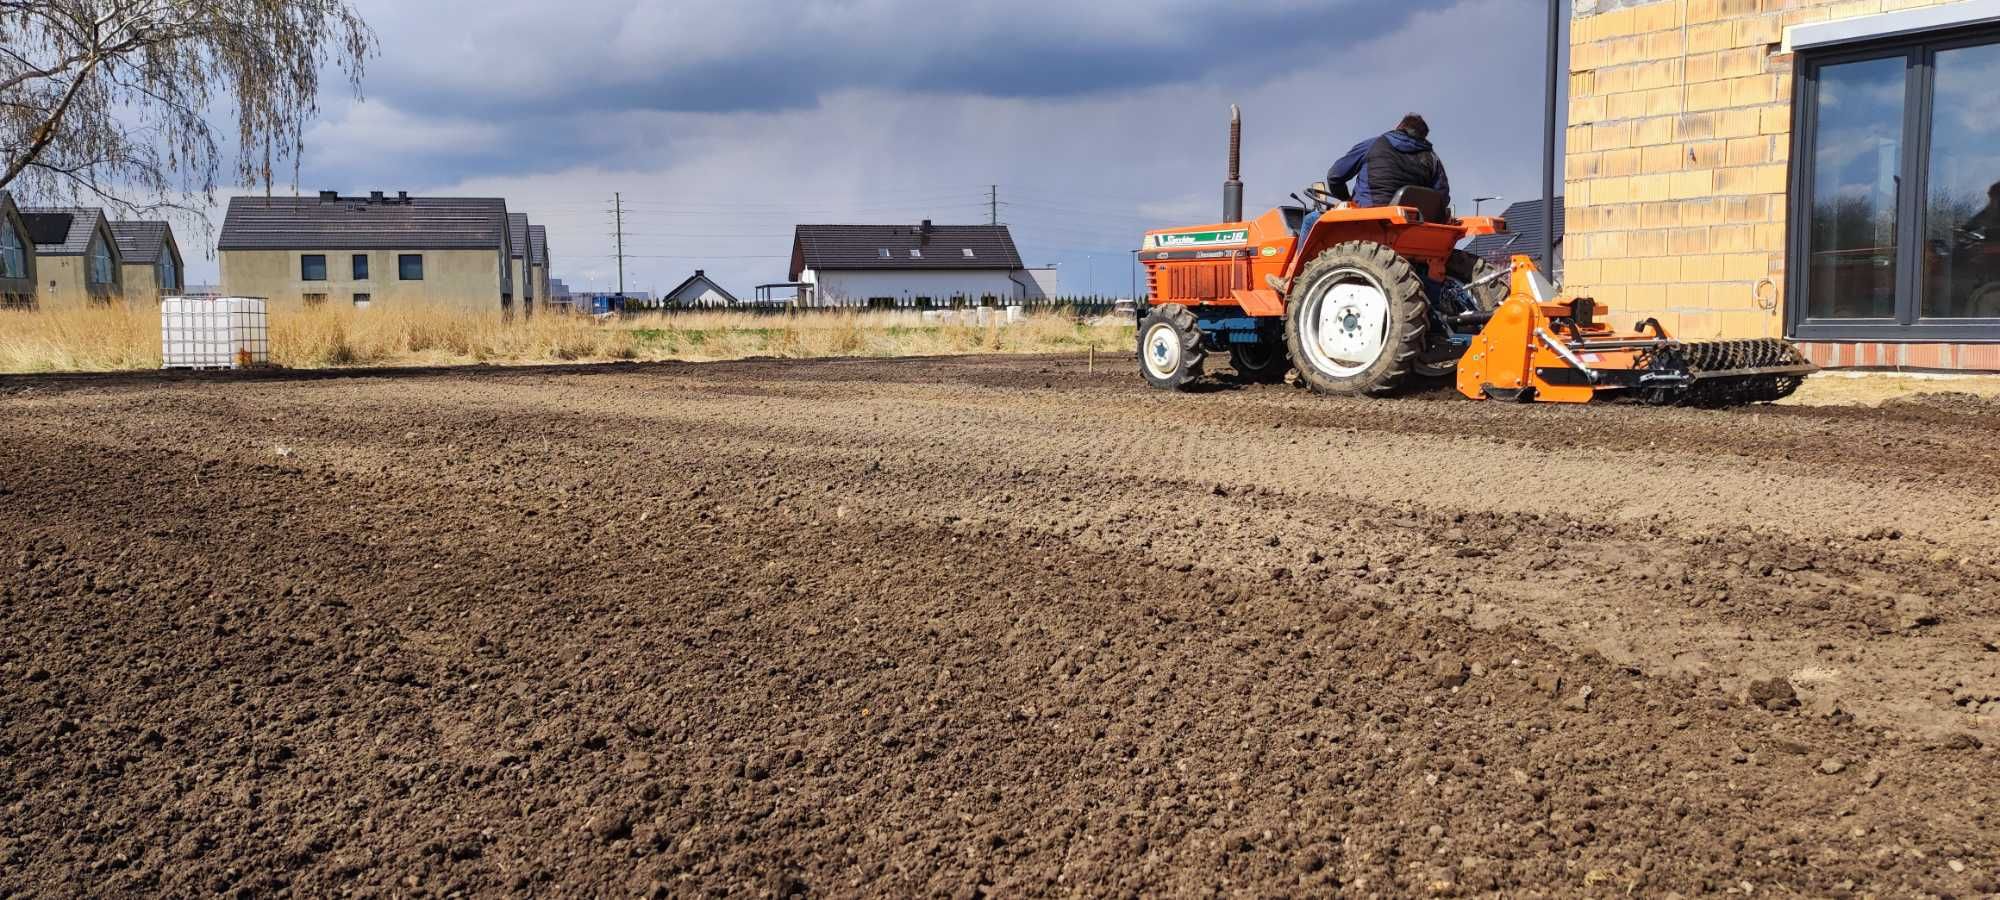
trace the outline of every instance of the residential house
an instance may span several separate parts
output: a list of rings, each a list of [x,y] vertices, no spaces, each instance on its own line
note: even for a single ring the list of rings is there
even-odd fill
[[[531,286],[535,297],[539,297],[544,305],[548,304],[554,297],[550,275],[550,268],[546,227],[532,224],[529,235],[530,251]]]
[[[739,305],[740,301],[730,292],[706,275],[705,270],[696,270],[694,274],[675,288],[667,293],[656,303],[657,307],[670,309],[725,308]]]
[[[35,248],[39,309],[61,309],[108,303],[123,296],[123,267],[116,240],[102,210],[94,208],[30,208],[21,210]]]
[[[0,309],[32,309],[36,307],[37,287],[37,266],[36,249],[26,221],[9,192],[0,190]]]
[[[1545,226],[1544,203],[1539,199],[1511,204],[1502,215],[1508,225],[1508,233],[1475,237],[1463,248],[1498,267],[1506,267],[1515,255],[1540,256]],[[1564,209],[1563,198],[1557,197],[1555,207],[1555,236],[1556,258],[1553,269],[1558,278],[1562,276],[1563,265]]]
[[[528,218],[525,214],[513,213],[508,215],[510,260],[510,273],[526,317],[532,317],[536,298],[531,259],[530,235],[532,229]]]
[[[789,278],[800,287],[800,304],[822,306],[920,307],[992,304],[1039,298],[1042,291],[1036,278],[1026,271],[1007,226],[936,226],[927,220],[917,225],[797,225]]]
[[[162,297],[179,295],[185,292],[183,260],[170,226],[165,222],[111,222],[110,226],[118,245],[122,263],[126,299],[131,302],[158,302]]]
[[[1684,339],[1788,337],[1821,365],[2000,372],[2000,157],[1992,153],[1992,72],[2000,69],[2000,3],[1990,0],[1796,0],[1753,2],[1662,0],[1577,0],[1571,30],[1566,202],[1570,237],[1566,288],[1604,301],[1623,323],[1653,317]]]
[[[359,307],[428,304],[471,310],[511,311],[515,297],[508,213],[503,199],[389,196],[377,191],[365,197],[345,197],[328,190],[315,197],[232,197],[218,244],[223,289],[226,294],[266,298],[277,304],[347,303]]]

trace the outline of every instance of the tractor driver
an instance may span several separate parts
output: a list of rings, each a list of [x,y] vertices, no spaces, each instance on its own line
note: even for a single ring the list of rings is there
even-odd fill
[[[1357,207],[1387,206],[1401,189],[1412,186],[1434,189],[1444,196],[1444,203],[1449,208],[1450,188],[1445,166],[1428,140],[1430,129],[1423,116],[1413,113],[1405,116],[1394,130],[1358,143],[1328,171],[1327,188],[1335,197],[1350,198]],[[1308,234],[1321,215],[1315,211],[1303,223],[1301,234]]]

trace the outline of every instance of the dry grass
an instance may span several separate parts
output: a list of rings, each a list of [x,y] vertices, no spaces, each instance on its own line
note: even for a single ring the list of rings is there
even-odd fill
[[[1825,372],[1809,378],[1798,393],[1784,402],[1790,405],[1819,406],[1878,406],[1885,402],[1923,394],[1962,393],[1987,398],[2000,398],[2000,375],[1925,375],[1882,372]]]
[[[681,360],[709,361],[750,357],[899,356],[998,352],[1129,351],[1133,329],[1128,323],[1083,324],[1066,315],[1044,314],[1012,326],[926,323],[914,313],[870,312],[773,317],[723,312],[600,323],[585,317],[541,315],[527,321],[507,322],[497,315],[438,309],[278,309],[271,313],[272,357],[277,364],[294,368]],[[159,323],[156,309],[116,306],[89,309],[35,312],[0,311],[0,372],[97,371],[156,368],[161,364]]]

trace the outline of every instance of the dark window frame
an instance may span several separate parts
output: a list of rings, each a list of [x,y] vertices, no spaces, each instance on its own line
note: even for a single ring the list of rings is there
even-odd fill
[[[421,281],[425,280],[424,254],[398,254],[398,281]],[[415,278],[409,275],[411,261],[415,261],[416,271]]]
[[[1785,304],[1785,333],[1793,339],[1901,343],[1947,342],[2000,343],[2000,320],[1927,318],[1922,315],[1927,235],[1937,55],[1944,51],[2000,43],[2000,26],[1988,24],[1799,52],[1792,102],[1791,166],[1788,180]],[[1901,56],[1906,60],[1901,193],[1897,200],[1897,270],[1894,318],[1816,319],[1809,316],[1812,172],[1818,148],[1817,121],[1819,74],[1824,67]]]
[[[330,281],[329,272],[327,268],[327,258],[325,254],[301,254],[300,261],[300,277],[302,282],[325,282]],[[313,260],[318,260],[318,277],[313,276],[309,267]]]
[[[358,281],[371,280],[371,260],[369,254],[351,254],[351,280]]]

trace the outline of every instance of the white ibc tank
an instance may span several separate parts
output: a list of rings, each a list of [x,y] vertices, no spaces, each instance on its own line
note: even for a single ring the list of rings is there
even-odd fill
[[[222,298],[168,297],[161,300],[163,369],[226,369],[269,365],[269,333],[266,301],[258,298],[226,297]]]

